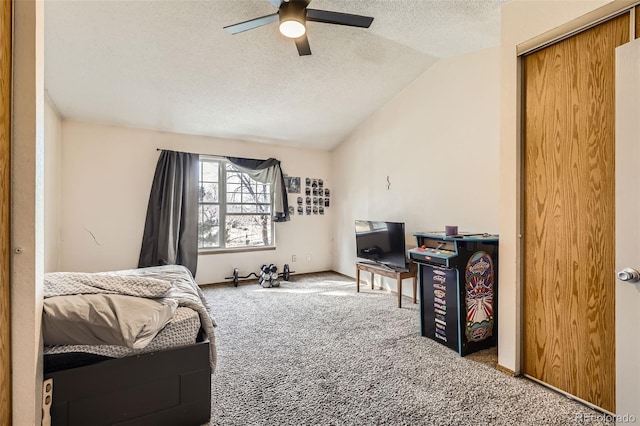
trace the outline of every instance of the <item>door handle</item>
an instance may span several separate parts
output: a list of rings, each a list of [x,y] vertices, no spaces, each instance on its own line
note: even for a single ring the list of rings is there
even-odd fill
[[[624,269],[618,272],[617,274],[617,278],[622,281],[632,282],[636,282],[640,281],[640,273],[638,270],[631,268],[624,268]]]

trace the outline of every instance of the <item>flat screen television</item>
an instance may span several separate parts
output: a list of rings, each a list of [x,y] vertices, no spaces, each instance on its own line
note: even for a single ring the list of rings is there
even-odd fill
[[[405,228],[404,223],[400,222],[377,221],[355,220],[356,252],[357,257],[374,263],[388,267],[394,270],[407,270],[407,262],[405,242]]]

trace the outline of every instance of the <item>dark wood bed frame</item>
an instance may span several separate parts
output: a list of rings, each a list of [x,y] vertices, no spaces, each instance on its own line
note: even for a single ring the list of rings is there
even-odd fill
[[[53,387],[51,413],[51,426],[121,425],[125,426],[160,425],[174,426],[181,425],[201,425],[209,422],[211,410],[211,368],[209,360],[209,342],[205,341],[188,346],[118,359],[111,359],[87,366],[68,369],[44,374],[45,379],[53,378]]]

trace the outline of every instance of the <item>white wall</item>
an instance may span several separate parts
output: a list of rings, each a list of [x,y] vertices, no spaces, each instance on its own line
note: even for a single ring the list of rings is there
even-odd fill
[[[520,182],[520,142],[519,137],[520,97],[518,85],[519,65],[516,52],[518,45],[558,27],[575,28],[576,24],[570,22],[612,1],[572,1],[513,1],[502,7],[500,61],[501,86],[500,163],[500,228],[499,289],[499,364],[517,373],[521,371],[521,350],[522,286],[520,274],[520,213],[519,208]],[[629,1],[616,1],[617,7],[622,8]]]
[[[48,96],[45,96],[44,115],[44,208],[46,213],[44,219],[44,272],[58,271],[59,266],[60,200],[60,191],[61,133],[61,118]]]
[[[276,158],[281,161],[283,172],[291,176],[323,178],[327,187],[334,191],[329,152],[280,146],[92,124],[63,120],[62,127],[61,244],[61,270],[74,271],[102,271],[137,267],[151,183],[159,153],[156,148],[215,155],[255,158]],[[286,262],[294,272],[311,272],[331,269],[331,236],[332,220],[335,210],[333,206],[325,210],[325,215],[294,215],[290,222],[276,224],[277,250],[200,255],[196,280],[201,284],[224,281],[238,267],[241,276],[257,271],[263,263],[275,263],[281,271]],[[290,194],[291,203],[295,203],[296,194]],[[296,255],[298,261],[292,264],[292,255]]]
[[[42,379],[42,357],[41,324],[43,293],[42,277],[44,262],[44,134],[44,5],[43,1],[23,0],[13,2],[14,11],[13,30],[12,134],[11,207],[11,297],[12,417],[13,425],[29,425],[40,424]]]
[[[355,254],[354,219],[399,221],[405,223],[408,248],[415,246],[414,232],[444,230],[445,225],[458,225],[460,231],[498,233],[499,148],[500,52],[497,47],[439,61],[371,117],[332,153],[334,180],[339,183],[334,191],[336,204],[341,208],[335,218],[333,263],[335,271],[355,277]],[[384,280],[383,286],[395,291],[397,286],[393,280]],[[402,290],[408,295],[412,294],[411,286],[405,285]]]

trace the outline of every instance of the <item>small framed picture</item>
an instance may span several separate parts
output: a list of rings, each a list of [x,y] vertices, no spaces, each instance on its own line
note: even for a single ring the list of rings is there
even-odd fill
[[[287,190],[288,193],[296,193],[296,194],[301,192],[300,179],[302,178],[298,177],[292,177],[286,176],[285,178],[284,176],[285,183]]]

